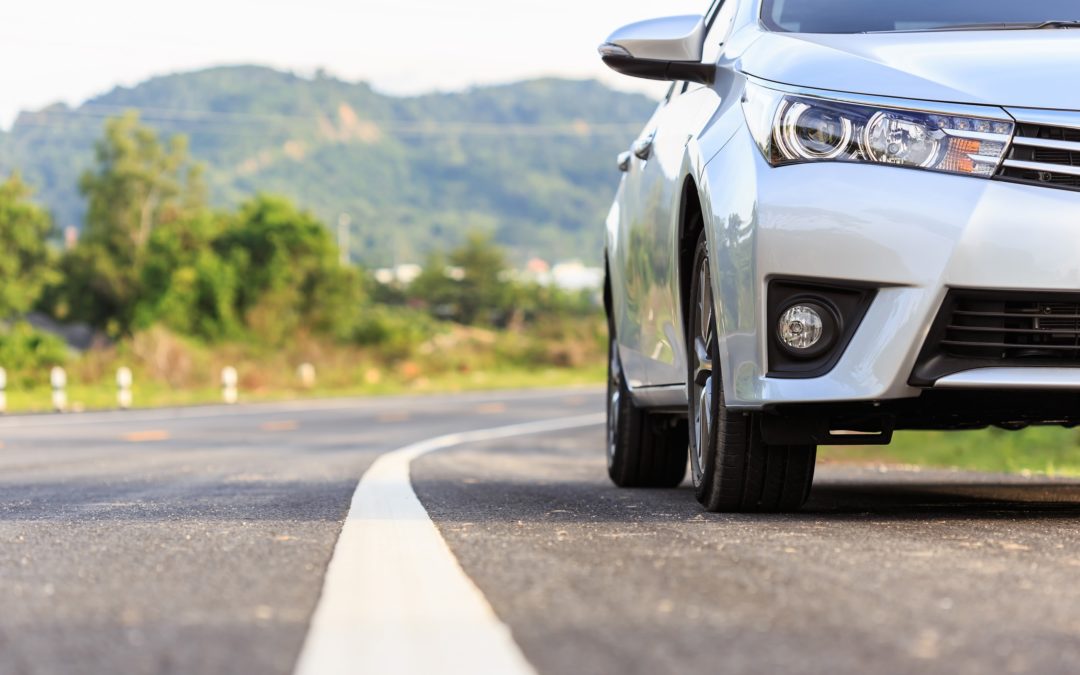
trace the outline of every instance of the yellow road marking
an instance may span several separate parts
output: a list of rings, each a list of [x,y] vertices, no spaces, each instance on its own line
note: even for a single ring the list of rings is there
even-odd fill
[[[149,430],[147,431],[132,432],[123,436],[124,440],[134,443],[141,442],[154,442],[168,440],[171,434],[164,430]]]
[[[299,428],[299,422],[292,420],[285,420],[283,421],[275,421],[262,424],[260,428],[264,431],[291,431]]]
[[[396,412],[381,413],[376,419],[379,423],[391,423],[408,421],[410,418],[409,412],[400,411]]]
[[[498,414],[506,411],[506,405],[502,403],[491,403],[489,404],[483,404],[476,407],[475,412],[478,414]]]

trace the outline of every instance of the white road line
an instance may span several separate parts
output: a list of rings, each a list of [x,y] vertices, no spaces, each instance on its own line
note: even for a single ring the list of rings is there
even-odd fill
[[[410,479],[410,462],[428,453],[458,445],[598,425],[605,419],[600,414],[514,425],[448,435],[416,443],[381,456],[366,472],[357,488],[327,572],[321,596],[296,669],[296,675],[454,673],[514,675],[535,673],[476,585],[468,578],[415,494]]]

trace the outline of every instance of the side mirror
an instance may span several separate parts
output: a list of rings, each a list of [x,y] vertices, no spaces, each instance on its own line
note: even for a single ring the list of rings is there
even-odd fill
[[[640,78],[671,81],[688,81],[712,85],[715,77],[715,65],[701,63],[706,31],[704,16],[689,15],[656,19],[631,24],[615,31],[599,49],[603,62],[617,72]]]

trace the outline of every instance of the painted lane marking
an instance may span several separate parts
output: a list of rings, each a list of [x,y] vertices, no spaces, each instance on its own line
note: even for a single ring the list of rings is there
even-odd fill
[[[170,436],[169,432],[165,430],[148,430],[146,431],[133,432],[123,435],[124,440],[131,443],[152,442],[158,442],[168,440]]]
[[[474,409],[477,414],[500,414],[506,412],[507,408],[506,404],[501,402],[493,402],[495,403],[490,403],[479,405]]]
[[[408,421],[410,417],[409,413],[404,411],[394,411],[392,412],[382,413],[376,418],[379,423],[395,423]]]
[[[359,482],[325,577],[322,593],[295,671],[296,675],[323,675],[365,673],[409,673],[534,675],[532,668],[477,586],[468,578],[414,492],[410,476],[411,461],[435,451],[469,443],[594,426],[604,422],[603,414],[513,425],[447,435],[412,444],[379,457]]]

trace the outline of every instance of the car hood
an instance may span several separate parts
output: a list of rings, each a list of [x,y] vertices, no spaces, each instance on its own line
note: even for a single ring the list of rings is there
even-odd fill
[[[1080,110],[1080,30],[1027,30],[1023,31],[998,31],[838,35],[777,33],[764,33],[751,43],[739,59],[742,72],[779,83],[853,93],[948,102],[1023,107]]]

